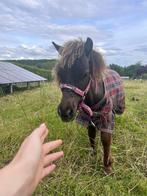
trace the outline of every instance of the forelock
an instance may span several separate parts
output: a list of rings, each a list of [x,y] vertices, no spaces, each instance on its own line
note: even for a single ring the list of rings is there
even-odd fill
[[[74,64],[75,60],[79,58],[83,55],[84,51],[84,43],[80,38],[79,40],[69,41],[64,44],[63,49],[61,53],[61,58],[60,56],[58,65],[61,67],[63,67],[67,66],[68,68],[72,68],[70,67]]]

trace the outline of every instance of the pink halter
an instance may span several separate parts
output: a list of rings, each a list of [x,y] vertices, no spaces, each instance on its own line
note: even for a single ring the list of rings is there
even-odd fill
[[[91,117],[93,116],[93,112],[89,106],[84,103],[85,97],[88,92],[90,88],[91,82],[91,77],[90,80],[85,90],[83,91],[80,89],[76,87],[69,84],[60,84],[60,88],[62,89],[66,88],[64,89],[69,89],[71,90],[82,97],[82,101],[80,103],[78,107],[79,111],[81,109],[87,113]]]

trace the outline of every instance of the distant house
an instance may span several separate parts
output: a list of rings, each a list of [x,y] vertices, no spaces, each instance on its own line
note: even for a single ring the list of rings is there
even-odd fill
[[[0,62],[0,86],[5,86],[9,87],[10,93],[14,92],[13,91],[13,86],[17,84],[23,84],[25,83],[29,88],[29,84],[32,83],[37,82],[39,86],[40,84],[40,82],[48,80],[40,76],[22,68],[11,63],[4,62]]]
[[[129,80],[130,79],[129,76],[121,76],[121,79],[125,80]]]

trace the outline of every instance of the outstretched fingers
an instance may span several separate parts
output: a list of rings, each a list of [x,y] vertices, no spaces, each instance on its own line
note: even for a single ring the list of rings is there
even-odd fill
[[[48,175],[55,170],[56,166],[55,164],[52,164],[47,167],[43,169],[42,175],[41,179],[42,179]]]
[[[55,161],[64,156],[64,155],[63,151],[61,151],[59,152],[53,153],[45,156],[44,161],[44,167],[46,167],[54,161]]]
[[[42,173],[42,175],[41,180],[43,178],[55,170],[56,166],[56,165],[51,163],[54,161],[55,161],[64,156],[64,155],[63,151],[58,152],[47,155],[44,159],[44,167]]]
[[[49,152],[55,149],[61,145],[62,144],[62,140],[60,139],[58,140],[52,141],[44,144],[43,147],[43,151],[44,155],[48,154]]]

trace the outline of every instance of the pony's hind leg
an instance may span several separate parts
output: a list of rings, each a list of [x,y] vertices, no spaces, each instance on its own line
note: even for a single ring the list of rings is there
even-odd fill
[[[103,132],[101,130],[101,140],[103,147],[103,153],[104,153],[103,157],[104,169],[107,174],[110,174],[112,171],[112,166],[113,160],[111,154],[111,148],[110,150],[112,139],[112,135],[111,133]]]
[[[94,126],[90,125],[88,128],[88,133],[90,144],[92,148],[93,152],[93,154],[96,154],[96,149],[95,142],[96,132],[96,128]]]

